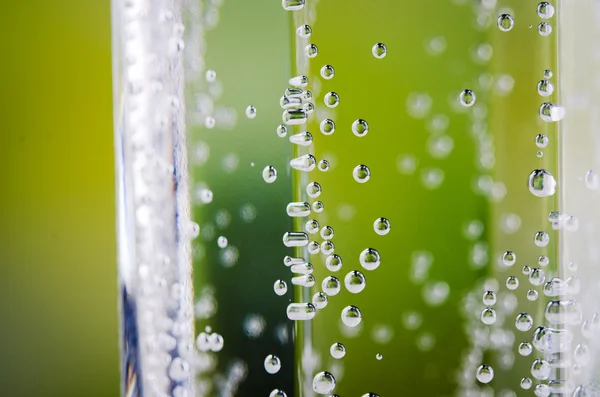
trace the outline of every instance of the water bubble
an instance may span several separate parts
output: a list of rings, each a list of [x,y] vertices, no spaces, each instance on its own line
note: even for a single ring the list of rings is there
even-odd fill
[[[322,189],[320,184],[316,182],[311,182],[306,186],[306,191],[309,197],[314,198],[318,197],[321,193]]]
[[[476,377],[478,381],[485,384],[490,383],[494,376],[494,371],[492,367],[488,365],[484,364],[483,364],[478,367],[478,368],[476,372]]]
[[[352,130],[355,136],[361,137],[367,134],[369,130],[369,126],[367,122],[362,119],[358,119],[353,122],[352,126]]]
[[[328,92],[324,97],[324,102],[326,106],[330,108],[334,108],[338,106],[340,100],[339,95],[335,92]]]
[[[309,81],[308,77],[303,75],[293,77],[289,80],[289,84],[295,87],[303,88],[307,86]]]
[[[323,134],[328,135],[332,135],[335,131],[335,123],[330,119],[324,119],[320,124],[320,130]]]
[[[287,394],[282,390],[278,389],[274,389],[269,395],[269,397],[287,397]]]
[[[547,256],[543,255],[541,255],[538,259],[538,265],[544,267],[548,265],[549,263],[549,259]]]
[[[359,308],[355,306],[350,305],[350,306],[345,307],[342,311],[341,315],[342,321],[346,326],[351,327],[355,327],[359,325],[362,319],[362,314]]]
[[[367,270],[373,270],[379,267],[381,260],[379,252],[375,249],[371,248],[368,248],[363,250],[360,254],[359,259],[361,266]]]
[[[545,310],[545,317],[548,322],[552,324],[562,324],[577,325],[582,322],[583,316],[582,307],[580,303],[574,300],[555,300],[548,303]]]
[[[311,102],[307,102],[302,105],[302,109],[308,114],[312,114],[314,111],[314,104]]]
[[[519,280],[514,276],[509,276],[506,281],[506,285],[507,289],[511,290],[515,290],[518,288],[519,284]]]
[[[337,272],[342,266],[342,261],[341,257],[335,254],[334,254],[327,257],[325,262],[327,269],[333,272]]]
[[[329,170],[330,169],[330,165],[328,161],[323,159],[324,160],[320,160],[318,164],[318,168],[320,171],[325,172]]]
[[[597,190],[600,186],[600,178],[596,172],[590,169],[586,173],[584,180],[587,188],[591,190]]]
[[[297,170],[302,171],[306,171],[308,172],[313,170],[316,166],[316,159],[311,154],[308,154],[292,159],[289,163],[291,167]]]
[[[313,138],[311,133],[309,132],[300,132],[302,133],[295,134],[290,136],[289,139],[291,143],[302,146],[310,146],[312,143]]]
[[[305,48],[304,53],[305,51],[305,55],[309,58],[313,58],[317,56],[318,54],[318,48],[316,45],[312,44],[308,44]]]
[[[539,293],[535,290],[534,289],[530,289],[529,291],[528,289],[526,296],[529,301],[534,301],[538,299]]]
[[[277,170],[272,166],[266,166],[263,170],[262,175],[265,182],[270,183],[274,183],[277,178]]]
[[[442,281],[443,282],[431,282],[427,284],[423,287],[423,297],[426,303],[431,306],[438,306],[444,303],[448,297],[450,292],[450,288],[448,284]]]
[[[550,2],[543,1],[538,4],[537,9],[538,16],[543,19],[547,19],[551,18],[554,14],[555,10],[552,4],[548,3]]]
[[[540,80],[538,83],[537,88],[538,94],[544,97],[546,97],[552,95],[554,91],[554,86],[550,81],[546,80]]]
[[[535,139],[535,143],[537,147],[542,148],[544,148],[548,145],[549,141],[548,137],[546,135],[542,134],[538,134]]]
[[[288,216],[293,217],[302,217],[307,216],[310,214],[311,210],[310,204],[306,202],[292,202],[287,205],[286,210]]]
[[[296,285],[304,287],[310,287],[314,286],[315,282],[315,278],[312,274],[308,274],[306,275],[299,276],[291,278],[291,282]]]
[[[344,282],[346,287],[349,292],[356,294],[361,292],[366,286],[366,279],[362,273],[355,270],[348,273],[345,277]]]
[[[518,351],[521,356],[528,356],[532,353],[533,349],[531,344],[528,342],[521,342],[519,346],[518,347]]]
[[[341,288],[341,284],[339,280],[335,277],[333,276],[328,276],[323,280],[322,285],[322,289],[326,294],[330,296],[334,296],[338,294],[340,292]]]
[[[548,102],[541,104],[539,111],[539,114],[541,119],[546,122],[554,122],[562,120],[566,116],[566,111],[564,107]]]
[[[255,107],[251,105],[249,105],[246,109],[245,113],[246,115],[249,119],[254,119],[256,116],[257,111]]]
[[[207,70],[205,74],[205,78],[207,82],[214,82],[216,79],[216,72],[213,70],[209,70],[211,69]]]
[[[308,244],[307,249],[309,253],[314,255],[319,253],[320,251],[320,247],[319,243],[315,241],[312,241]]]
[[[538,231],[534,236],[534,244],[539,247],[543,247],[547,246],[550,240],[549,236],[546,232],[542,231]]]
[[[321,252],[325,255],[330,255],[334,253],[335,247],[332,241],[323,241],[320,248]]]
[[[470,89],[466,89],[461,92],[459,96],[459,100],[462,105],[466,107],[470,107],[474,105],[476,101],[476,97],[475,93],[471,90]]]
[[[454,147],[454,143],[452,138],[447,135],[432,135],[427,142],[429,152],[432,157],[438,159],[442,159],[446,158],[450,154]]]
[[[344,357],[346,353],[346,349],[344,345],[343,344],[338,342],[339,343],[334,343],[330,348],[330,353],[332,357],[336,359],[340,359]]]
[[[554,195],[556,188],[556,181],[553,176],[547,171],[543,169],[537,169],[532,171],[528,178],[528,187],[530,192],[534,195],[538,197],[546,197]]]
[[[530,314],[525,313],[521,313],[516,317],[515,326],[519,331],[523,331],[523,332],[527,331],[531,329],[533,325],[533,319]]]
[[[548,23],[547,22],[543,22],[538,25],[538,33],[543,36],[547,36],[551,34],[552,30],[552,26]]]
[[[582,366],[586,366],[589,362],[591,358],[591,352],[587,345],[581,343],[576,346],[576,347],[574,351],[574,359],[576,363]]]
[[[320,201],[316,201],[312,204],[312,208],[314,212],[318,213],[322,212],[324,208],[324,204]]]
[[[364,183],[368,181],[370,179],[370,175],[371,175],[369,167],[365,166],[367,165],[360,165],[356,166],[353,170],[353,176],[356,181],[360,183]]]
[[[375,57],[379,59],[383,58],[386,56],[387,52],[387,48],[385,44],[381,43],[376,43],[372,48],[372,52]]]
[[[176,357],[171,361],[171,365],[169,368],[169,377],[176,382],[182,382],[186,380],[190,375],[190,364],[181,357]]]
[[[543,71],[543,77],[546,79],[552,78],[553,74],[551,70],[546,69],[546,70]]]
[[[316,315],[316,310],[315,306],[311,303],[292,303],[288,305],[286,310],[287,316],[290,320],[311,320]]]
[[[420,326],[422,322],[422,318],[420,314],[416,312],[406,312],[402,317],[403,324],[407,330],[415,330],[420,327]]]
[[[306,246],[309,240],[307,234],[302,232],[286,232],[283,237],[283,242],[286,247],[299,247]]]
[[[383,357],[382,354],[378,354],[380,353],[376,354],[376,359],[378,360],[382,360]]]
[[[524,265],[522,269],[522,273],[525,275],[529,275],[531,272],[531,268],[529,266],[525,265]]]
[[[318,292],[313,295],[312,302],[314,306],[318,309],[322,309],[326,307],[328,302],[327,294],[326,296],[323,292]]]
[[[303,8],[305,3],[305,0],[282,0],[282,6],[284,10],[292,11],[297,10],[299,10]]]
[[[484,308],[482,312],[480,318],[482,322],[486,325],[491,325],[495,323],[496,321],[496,313],[494,309],[490,308]]]
[[[493,306],[496,302],[497,301],[496,294],[492,291],[488,291],[484,292],[482,299],[483,304],[487,306]]]
[[[267,373],[272,374],[279,372],[281,365],[280,359],[276,356],[270,354],[265,358],[264,363],[264,367]]]
[[[512,266],[515,264],[516,260],[516,255],[511,251],[507,251],[503,254],[502,259],[502,261],[505,266]]]
[[[502,31],[507,32],[511,30],[514,26],[514,20],[512,16],[508,14],[502,14],[498,17],[497,22],[498,28]]]
[[[313,389],[316,393],[324,395],[329,393],[333,391],[336,385],[336,381],[333,375],[328,372],[324,371],[316,374],[313,380]]]
[[[532,285],[537,286],[538,286],[544,283],[545,279],[545,272],[541,269],[537,268],[533,268],[535,269],[532,269],[529,275],[529,280]]]
[[[537,384],[534,390],[534,394],[538,397],[548,397],[550,394],[550,386],[549,386],[546,384]]]
[[[532,364],[531,369],[531,373],[533,377],[539,380],[547,380],[550,376],[551,371],[551,367],[547,361],[540,359],[536,359]]]
[[[379,235],[384,235],[388,234],[391,228],[391,225],[388,219],[382,217],[375,220],[374,224],[374,228],[375,232]]]
[[[334,229],[330,226],[324,226],[321,230],[320,235],[321,233],[321,237],[325,240],[329,240],[333,238],[334,234]]]
[[[282,138],[286,136],[287,134],[287,127],[284,125],[282,124],[278,126],[276,130],[277,136],[278,136]]]
[[[219,248],[223,248],[227,247],[228,243],[228,239],[226,237],[222,236],[220,236],[217,240],[217,244]]]
[[[298,36],[303,38],[307,38],[312,34],[312,30],[310,26],[305,24],[297,28],[296,32]]]
[[[520,381],[520,385],[522,389],[527,390],[531,388],[533,384],[532,380],[530,378],[526,377],[525,377]]]
[[[321,68],[320,73],[322,77],[323,78],[328,80],[333,78],[335,74],[335,70],[334,70],[333,66],[329,65],[325,65]]]
[[[308,113],[303,109],[286,109],[282,115],[282,119],[285,124],[290,125],[296,125],[303,124],[307,121]]]
[[[313,273],[314,269],[313,265],[310,263],[297,263],[299,264],[295,264],[290,267],[290,271],[293,273],[306,275],[309,274]]]
[[[280,280],[275,281],[273,288],[274,288],[275,293],[279,296],[286,294],[287,290],[287,284],[284,280],[278,279]]]

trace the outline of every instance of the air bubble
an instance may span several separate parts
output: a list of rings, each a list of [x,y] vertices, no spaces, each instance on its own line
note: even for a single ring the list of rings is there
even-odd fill
[[[313,58],[317,56],[318,54],[318,48],[316,45],[312,44],[308,44],[305,48],[304,53],[305,51],[305,55],[309,58]]]
[[[552,78],[553,76],[553,72],[550,70],[547,69],[543,71],[543,77],[546,79]]]
[[[282,5],[283,9],[290,11],[299,10],[303,8],[305,3],[305,0],[282,0]]]
[[[331,373],[325,371],[317,373],[313,379],[313,389],[316,393],[324,395],[329,393],[333,391],[336,385],[336,381],[334,377]]]
[[[286,312],[288,318],[291,320],[310,320],[315,317],[316,309],[312,303],[292,303],[288,305]]]
[[[340,359],[344,357],[346,353],[346,349],[344,345],[343,344],[338,342],[339,343],[334,343],[330,348],[330,353],[332,357],[336,359]]]
[[[316,166],[316,159],[311,154],[308,154],[292,159],[289,163],[291,167],[295,169],[300,171],[304,171],[308,172],[313,170]]]
[[[535,139],[535,143],[538,148],[544,148],[548,145],[549,141],[548,137],[546,135],[542,134],[538,134]]]
[[[374,228],[375,232],[379,235],[384,235],[388,234],[391,228],[391,225],[388,219],[382,217],[377,219],[374,223]]]
[[[554,86],[550,81],[546,80],[540,80],[537,86],[537,90],[539,95],[545,97],[552,95],[554,91]]]
[[[377,43],[372,47],[372,52],[375,57],[379,59],[384,58],[387,54],[387,48],[385,44],[381,43]]]
[[[353,134],[359,137],[363,137],[364,136],[368,133],[369,129],[369,125],[368,124],[365,120],[361,119],[358,119],[353,122],[352,127]]]
[[[211,69],[207,70],[205,74],[205,78],[207,82],[214,82],[216,79],[216,72],[213,70],[209,70]]]
[[[288,216],[293,217],[304,217],[309,215],[311,211],[311,208],[309,203],[305,202],[292,202],[287,205],[286,210]]]
[[[322,191],[321,186],[319,183],[315,182],[310,182],[306,187],[306,194],[310,195],[309,196],[309,197],[316,198],[320,196]]]
[[[280,280],[275,281],[273,288],[274,288],[275,293],[279,296],[281,296],[287,293],[287,284],[284,280],[278,279]]]
[[[540,359],[536,359],[532,364],[531,369],[531,373],[533,377],[539,380],[546,380],[550,377],[551,371],[551,367],[547,361]]]
[[[335,92],[328,92],[324,97],[324,102],[326,106],[330,108],[334,108],[338,106],[340,101],[339,95]]]
[[[586,173],[584,179],[586,187],[591,190],[597,190],[600,186],[600,178],[596,172],[590,169]]]
[[[255,107],[251,105],[250,105],[246,108],[245,113],[248,119],[253,119],[256,117],[257,111]]]
[[[536,169],[529,174],[528,181],[528,187],[530,192],[534,195],[538,197],[548,197],[554,195],[556,191],[556,187],[557,183],[552,174],[547,171],[543,169]]]
[[[353,170],[353,176],[356,181],[360,183],[364,183],[368,181],[370,179],[371,173],[369,168],[365,165],[360,165],[356,166]]]
[[[330,296],[334,296],[338,294],[341,290],[341,286],[340,282],[336,277],[332,276],[328,276],[323,280],[322,285],[322,289],[326,294]]]
[[[332,135],[335,131],[335,124],[333,120],[329,119],[324,119],[320,124],[320,130],[323,134],[328,135]]]
[[[324,208],[324,204],[320,201],[315,201],[312,205],[312,210],[317,213],[318,213],[322,212]]]
[[[507,289],[511,290],[515,290],[518,288],[519,284],[519,279],[514,276],[509,276],[506,281],[506,285]]]
[[[265,358],[264,363],[264,367],[267,373],[272,374],[278,373],[281,368],[281,364],[280,359],[276,356],[270,354]]]
[[[534,236],[534,244],[539,247],[543,247],[547,246],[550,240],[549,236],[546,232],[542,231],[538,231]]]
[[[486,325],[491,325],[495,323],[496,321],[496,313],[494,309],[490,308],[484,308],[482,312],[480,318],[482,322]]]
[[[289,80],[289,84],[295,87],[303,88],[307,86],[309,81],[308,77],[303,75],[293,77]]]
[[[516,260],[516,255],[511,251],[507,251],[503,254],[502,261],[505,266],[512,266],[515,264]]]
[[[318,292],[313,295],[312,302],[314,306],[318,309],[322,309],[326,307],[328,302],[327,294],[326,296],[323,292]]]
[[[330,226],[324,226],[321,230],[320,235],[321,233],[321,237],[325,240],[329,240],[333,238],[334,234],[334,229]]]
[[[344,282],[347,290],[352,293],[357,294],[364,290],[366,286],[366,279],[362,273],[355,270],[348,273],[345,277]]]
[[[475,93],[471,90],[470,89],[466,89],[461,92],[459,96],[459,100],[462,105],[466,107],[470,107],[474,105],[476,101],[476,97]]]
[[[274,183],[277,178],[277,170],[272,166],[267,166],[263,169],[262,176],[265,182],[270,183]]]
[[[551,18],[554,14],[555,10],[552,4],[548,3],[550,2],[543,1],[538,4],[537,9],[538,16],[543,19],[547,19]]]
[[[325,263],[327,269],[333,272],[336,272],[340,270],[342,266],[342,261],[341,257],[336,254],[334,254],[327,257]]]
[[[295,134],[290,136],[289,139],[291,143],[302,146],[310,146],[312,143],[313,138],[311,133],[309,132],[300,132],[302,133]]]
[[[342,311],[341,315],[342,321],[346,326],[351,327],[355,327],[359,325],[362,319],[362,314],[358,307],[350,305],[350,306],[345,307]]]
[[[318,164],[318,169],[323,172],[325,172],[329,170],[330,169],[330,165],[328,161],[326,160],[320,160]]]
[[[288,232],[284,234],[283,239],[284,245],[287,247],[297,247],[306,246],[308,243],[308,234],[301,232]]]
[[[282,124],[278,126],[276,130],[277,136],[278,136],[282,138],[286,136],[287,134],[287,127],[284,125]]]
[[[537,268],[533,269],[532,269],[529,275],[529,281],[532,285],[537,286],[538,286],[544,283],[545,279],[545,273],[542,269]]]
[[[529,301],[534,301],[538,299],[539,293],[535,290],[534,289],[530,289],[529,291],[528,289],[526,296]]]
[[[548,102],[541,104],[539,111],[539,114],[541,119],[546,122],[556,122],[561,120],[566,116],[566,111],[564,107]]]
[[[310,26],[305,24],[299,27],[298,27],[296,31],[298,36],[303,38],[307,38],[312,34],[312,30]]]
[[[549,23],[545,22],[543,22],[538,25],[538,33],[542,36],[548,36],[550,35],[552,31],[552,27]]]
[[[367,270],[373,270],[379,267],[381,260],[379,252],[375,249],[371,248],[367,248],[360,253],[359,259],[361,266]]]
[[[482,300],[483,304],[487,306],[492,306],[496,303],[497,299],[496,294],[492,291],[486,291],[483,295]]]
[[[507,32],[511,30],[514,26],[514,20],[512,16],[508,14],[502,14],[498,17],[497,22],[498,28],[502,31]]]
[[[217,240],[217,244],[219,248],[226,248],[228,244],[228,239],[225,237],[223,236],[219,236]]]
[[[528,342],[522,342],[518,347],[518,351],[521,356],[528,356],[532,353],[533,349],[531,344]]]
[[[494,371],[492,367],[488,365],[484,364],[479,366],[476,372],[476,377],[479,382],[486,384],[492,381],[492,380],[494,376]]]
[[[532,380],[530,378],[526,377],[525,377],[520,381],[520,385],[522,389],[527,390],[531,388],[533,384]]]
[[[328,80],[333,78],[335,74],[335,70],[334,70],[333,66],[329,65],[325,65],[321,68],[320,73],[322,77],[323,78]]]
[[[531,329],[533,325],[533,319],[529,314],[525,313],[521,313],[516,317],[515,326],[518,330],[523,332],[527,331]]]

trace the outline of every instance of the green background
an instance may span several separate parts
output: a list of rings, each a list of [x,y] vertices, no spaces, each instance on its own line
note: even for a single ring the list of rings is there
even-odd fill
[[[94,0],[28,0],[2,2],[0,17],[0,74],[2,82],[0,105],[0,151],[3,165],[0,178],[0,395],[14,397],[27,396],[118,396],[119,388],[114,207],[110,24],[110,2]]]

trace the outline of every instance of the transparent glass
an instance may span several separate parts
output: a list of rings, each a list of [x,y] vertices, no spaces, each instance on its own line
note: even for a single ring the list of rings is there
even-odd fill
[[[599,396],[600,270],[600,209],[598,205],[600,156],[600,5],[596,0],[538,2],[517,0],[380,0],[376,1],[284,0],[280,3],[231,0],[113,0],[115,122],[119,231],[119,263],[123,396],[480,396]]]

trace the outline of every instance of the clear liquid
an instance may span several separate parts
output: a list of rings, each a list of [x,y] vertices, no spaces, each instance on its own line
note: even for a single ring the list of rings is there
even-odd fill
[[[171,329],[165,334],[177,337],[178,349],[169,351],[170,363],[163,367],[169,383],[162,391],[173,396],[185,389],[194,396],[283,396],[349,395],[468,396],[574,395],[595,390],[596,370],[598,250],[596,246],[599,215],[596,209],[598,146],[595,39],[600,38],[598,27],[599,4],[590,0],[551,8],[538,2],[394,1],[363,2],[325,1],[285,1],[283,5],[227,1],[187,2],[181,14],[185,26],[181,107],[184,111],[189,181],[175,190],[189,199],[190,215],[182,224],[188,238],[176,255],[191,252],[196,347],[183,353],[190,340]],[[173,280],[187,290],[186,260]],[[150,381],[143,395],[161,395]]]

